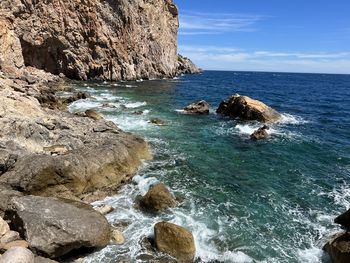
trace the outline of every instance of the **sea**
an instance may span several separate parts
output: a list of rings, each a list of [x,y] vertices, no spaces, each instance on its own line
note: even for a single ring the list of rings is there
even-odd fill
[[[190,230],[195,238],[197,262],[233,262],[237,263],[254,262],[301,262],[306,263],[331,262],[322,249],[328,238],[341,229],[333,221],[335,217],[350,208],[350,75],[205,71],[201,74],[181,76],[173,79],[121,82],[72,82],[73,89],[89,93],[91,98],[77,101],[68,107],[72,113],[94,108],[122,129],[142,137],[151,145],[154,159],[144,163],[130,184],[123,186],[117,195],[109,197],[94,204],[109,204],[116,209],[106,217],[113,224],[125,224],[124,234],[126,241],[123,245],[110,245],[86,258],[84,262],[149,262],[142,258],[142,240],[146,237],[152,237],[154,224],[163,220],[180,225]],[[282,113],[281,121],[270,126],[268,140],[250,141],[250,133],[263,125],[253,121],[246,122],[217,115],[216,110],[221,101],[236,93],[260,100]],[[179,206],[157,215],[144,213],[135,207],[135,200],[157,182],[164,182],[181,201]],[[210,115],[185,115],[182,108],[197,100],[206,100],[211,106]],[[148,121],[155,118],[165,121],[161,127]]]

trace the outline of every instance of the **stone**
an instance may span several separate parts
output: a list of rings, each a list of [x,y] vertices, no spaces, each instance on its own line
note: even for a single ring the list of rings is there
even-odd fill
[[[0,261],[2,263],[34,263],[34,255],[29,249],[21,247],[13,247],[8,250],[1,256]]]
[[[269,128],[268,126],[264,125],[264,126],[258,129],[251,134],[250,137],[253,140],[259,140],[266,139],[269,135],[267,131]]]
[[[49,259],[49,258],[42,257],[40,256],[36,256],[34,259],[34,263],[58,263],[57,261]]]
[[[75,249],[88,248],[97,248],[106,246],[110,239],[110,232],[109,225],[104,216],[94,210],[91,206],[84,203],[49,197],[30,196],[14,197],[11,204],[5,214],[5,217],[11,221],[11,228],[19,232],[27,241],[32,251],[51,258],[56,258],[64,255]]]
[[[101,120],[103,119],[103,115],[94,110],[86,110],[85,113],[86,116],[94,120],[99,121],[97,120]]]
[[[12,154],[5,150],[0,149],[0,175],[4,173],[13,167],[16,162],[18,157],[16,154]]]
[[[178,75],[185,74],[198,74],[202,72],[202,70],[195,65],[189,58],[178,55],[177,68],[177,73]]]
[[[350,233],[348,232],[342,232],[337,234],[325,245],[323,249],[328,253],[333,263],[346,263],[350,262]]]
[[[112,206],[108,205],[101,205],[93,208],[95,209],[95,210],[103,215],[106,215],[113,211],[115,209]]]
[[[125,238],[122,232],[116,229],[115,228],[112,232],[111,237],[112,235],[112,241],[116,244],[121,245],[125,243]]]
[[[271,123],[279,121],[282,115],[276,111],[262,102],[257,100],[252,99],[246,96],[242,96],[238,94],[232,96],[226,101],[222,101],[219,106],[216,112],[225,116],[228,116],[232,118],[239,118],[243,120],[259,121],[260,122]]]
[[[194,261],[195,253],[196,252],[194,239],[192,233],[180,226],[167,222],[159,222],[154,226],[155,242],[156,248],[160,251],[170,255],[176,258],[180,262],[189,263]]]
[[[209,105],[206,101],[202,100],[201,101],[195,102],[185,107],[184,110],[186,113],[195,114],[209,114]]]
[[[9,243],[13,241],[20,240],[20,236],[18,232],[14,231],[8,231],[6,234],[1,237],[0,242],[0,243],[5,244]]]
[[[2,237],[7,233],[11,230],[10,229],[8,223],[0,217],[0,237]]]
[[[345,228],[349,230],[350,228],[350,209],[348,210],[342,214],[335,218],[334,222],[341,225]]]
[[[150,188],[146,195],[141,198],[140,203],[141,208],[145,210],[156,212],[160,212],[172,207],[176,206],[176,202],[175,199],[168,189],[164,184],[160,183],[158,183]]]
[[[165,125],[165,121],[162,120],[157,118],[152,118],[154,119],[150,119],[149,122],[150,123],[160,126],[161,126]]]
[[[53,146],[43,147],[43,149],[44,151],[49,153],[51,154],[55,154],[60,155],[67,154],[69,150],[69,148],[65,145],[51,145]]]
[[[16,241],[12,241],[8,243],[2,244],[0,244],[0,248],[5,250],[9,250],[11,248],[15,247],[19,247],[28,248],[29,245],[27,241],[23,240],[14,240]]]

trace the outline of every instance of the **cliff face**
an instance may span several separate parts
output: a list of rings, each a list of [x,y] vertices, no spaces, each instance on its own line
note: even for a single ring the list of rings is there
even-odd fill
[[[179,64],[177,50],[178,11],[172,0],[73,0],[69,1],[59,0],[42,1],[28,0],[2,0],[0,4],[0,11],[3,17],[7,17],[6,23],[15,37],[13,43],[23,56],[16,59],[19,64],[22,58],[25,65],[35,67],[56,74],[62,73],[71,78],[84,80],[89,79],[103,79],[110,80],[167,77],[171,77],[184,71]],[[198,69],[194,68],[188,73],[193,73]]]

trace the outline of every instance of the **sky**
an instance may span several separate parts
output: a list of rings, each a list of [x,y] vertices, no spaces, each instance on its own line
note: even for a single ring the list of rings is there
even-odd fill
[[[190,58],[201,68],[209,70],[265,71],[282,72],[338,73],[350,74],[350,0],[214,0],[175,0],[180,12],[179,19],[180,23],[179,34],[179,53]]]

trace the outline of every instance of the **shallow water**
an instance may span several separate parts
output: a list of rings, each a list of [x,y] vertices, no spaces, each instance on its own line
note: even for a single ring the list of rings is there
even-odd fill
[[[335,216],[350,207],[350,75],[299,74],[236,72],[221,72],[207,71],[200,75],[184,76],[178,79],[129,82],[73,83],[74,87],[82,91],[90,92],[93,98],[72,103],[70,110],[74,112],[90,108],[97,109],[123,129],[143,136],[152,146],[155,157],[153,161],[146,163],[134,180],[133,184],[123,187],[118,196],[107,198],[104,202],[116,207],[115,211],[107,216],[111,222],[130,221],[124,233],[127,241],[123,246],[110,246],[92,255],[86,262],[114,262],[125,259],[136,263],[141,248],[139,242],[145,236],[151,235],[155,222],[167,220],[186,227],[194,233],[197,249],[197,257],[203,262],[219,261],[228,262],[328,262],[327,256],[322,253],[322,246],[329,235],[339,230],[338,226],[332,223]],[[283,113],[283,119],[270,128],[270,139],[259,142],[249,141],[249,134],[261,125],[253,122],[248,123],[221,117],[215,114],[215,110],[221,100],[237,92],[261,100]],[[176,195],[184,198],[182,205],[156,217],[142,213],[132,207],[136,196],[145,193],[151,185],[159,181],[166,183]],[[193,101],[205,99],[212,105],[210,116],[194,116],[181,113],[181,109]],[[147,121],[152,118],[159,118],[167,123],[163,126],[155,126]],[[103,103],[110,103],[115,108],[102,108]],[[144,111],[141,115],[132,114],[136,111]]]

